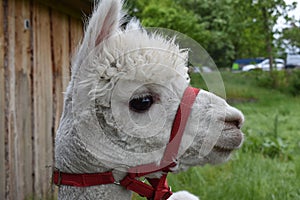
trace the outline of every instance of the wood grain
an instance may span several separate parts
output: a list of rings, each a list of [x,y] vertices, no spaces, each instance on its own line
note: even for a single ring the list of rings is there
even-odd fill
[[[70,41],[70,51],[71,57],[75,55],[74,54],[76,51],[78,47],[78,45],[81,41],[83,36],[83,25],[82,21],[75,19],[71,18],[70,21],[70,35],[69,33]]]
[[[54,130],[56,131],[58,127],[63,106],[63,93],[65,90],[69,81],[70,75],[70,71],[69,38],[69,17],[56,11],[52,11],[51,19],[52,43],[52,49],[53,71],[53,97],[54,111],[53,109],[54,117]]]
[[[34,3],[33,6],[33,48],[33,82],[34,108],[34,129],[33,133],[34,143],[34,191],[38,198],[45,199],[47,195],[47,192],[50,188],[49,182],[51,175],[51,169],[47,169],[46,167],[53,164],[53,139],[52,135],[53,105],[52,101],[53,97],[52,93],[53,87],[52,85],[53,81],[51,54],[51,41],[49,8],[36,3]]]
[[[14,45],[15,53],[14,57],[15,61],[15,114],[16,119],[15,128],[16,132],[14,137],[15,141],[15,160],[14,162],[16,170],[16,185],[17,199],[25,199],[25,197],[31,195],[33,191],[32,188],[33,181],[32,180],[32,174],[33,170],[32,161],[32,109],[31,82],[31,67],[32,65],[31,60],[30,19],[30,3],[26,0],[22,0],[15,4],[15,47]],[[28,27],[24,25],[30,25]]]
[[[38,0],[40,3],[52,8],[62,13],[64,13],[77,19],[82,19],[82,16],[85,15],[89,16],[91,13],[93,4],[91,0]]]
[[[15,21],[15,1],[7,1],[8,5],[7,6],[8,13],[7,11],[8,26],[7,24],[8,34],[8,45],[6,49],[7,51],[7,66],[8,66],[5,78],[6,78],[6,94],[9,100],[6,105],[7,107],[6,115],[7,119],[7,128],[6,159],[6,178],[7,176],[6,183],[6,193],[8,193],[5,198],[17,199],[17,187],[14,187],[17,185],[15,177],[17,176],[17,171],[16,164],[17,166],[15,146],[17,145],[15,138],[17,137],[16,122],[16,116],[15,107],[16,103],[15,92],[15,66],[16,68],[15,61],[15,54],[16,56],[15,47],[15,34],[16,30]]]
[[[0,177],[1,175],[0,182],[0,199],[5,199],[5,132],[6,134],[5,125],[5,96],[6,92],[5,87],[5,79],[4,58],[4,53],[5,49],[4,40],[4,14],[3,0],[0,0],[0,52]]]
[[[53,194],[50,186],[51,168],[45,167],[53,164],[54,150],[54,139],[56,130],[58,126],[63,104],[63,93],[68,85],[70,74],[70,58],[83,34],[83,25],[81,21],[42,4],[35,0],[0,0],[0,199],[49,199]]]

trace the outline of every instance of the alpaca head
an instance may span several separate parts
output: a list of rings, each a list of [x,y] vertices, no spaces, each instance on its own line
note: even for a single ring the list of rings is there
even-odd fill
[[[169,139],[173,121],[183,94],[190,81],[187,71],[188,51],[179,47],[173,39],[166,39],[160,34],[155,33],[151,34],[141,28],[137,20],[131,20],[124,29],[120,25],[124,16],[121,0],[102,0],[95,11],[89,22],[81,45],[73,63],[72,78],[66,94],[65,108],[56,140],[56,163],[71,162],[81,163],[73,166],[78,171],[89,170],[89,163],[94,167],[98,165],[104,166],[109,169],[125,169],[129,167],[155,162],[160,162]],[[230,106],[222,99],[211,93],[200,90],[193,105],[191,113],[186,126],[177,157],[178,166],[175,170],[182,170],[191,166],[218,163],[226,161],[233,150],[239,148],[243,139],[243,135],[240,130],[243,119],[241,112]]]

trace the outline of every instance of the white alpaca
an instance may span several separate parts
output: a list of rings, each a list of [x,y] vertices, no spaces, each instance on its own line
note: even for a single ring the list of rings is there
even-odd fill
[[[132,168],[146,164],[153,163],[152,168],[160,167],[165,157],[166,146],[170,145],[169,140],[175,115],[184,93],[189,84],[189,78],[187,72],[188,53],[175,44],[174,40],[168,40],[158,34],[150,34],[140,28],[137,20],[131,20],[123,30],[120,26],[124,16],[121,0],[102,0],[98,5],[91,18],[85,32],[85,36],[72,64],[72,77],[65,95],[64,108],[55,143],[55,150],[56,184],[59,184],[59,199],[111,199],[122,200],[131,199],[132,192],[119,184]],[[243,135],[240,130],[243,119],[241,112],[230,106],[222,99],[201,89],[196,97],[191,109],[182,137],[179,141],[178,147],[171,147],[177,151],[171,159],[174,164],[167,169],[175,173],[197,165],[222,163],[228,159],[232,151],[239,148],[243,140]],[[114,183],[96,185],[85,187],[93,178],[93,173],[101,173],[101,177],[108,173]],[[75,176],[84,174],[79,187],[71,184],[63,184],[65,180],[64,173]],[[172,194],[170,200],[199,199],[188,192],[182,191]],[[153,171],[149,174],[145,171],[145,176],[154,180],[158,180],[166,174],[160,170]]]

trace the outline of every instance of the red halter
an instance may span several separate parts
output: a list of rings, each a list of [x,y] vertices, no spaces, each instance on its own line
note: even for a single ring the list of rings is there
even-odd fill
[[[199,91],[199,89],[191,87],[187,87],[185,91],[175,117],[169,141],[165,150],[164,155],[159,165],[152,163],[138,166],[130,168],[126,176],[118,184],[115,180],[111,171],[102,173],[74,174],[61,172],[58,170],[54,170],[53,175],[53,183],[59,186],[62,185],[66,185],[80,187],[85,187],[106,184],[116,184],[124,187],[128,190],[133,191],[150,200],[167,200],[172,194],[172,193],[168,185],[166,177],[168,172],[172,171],[171,168],[177,165],[175,161],[179,150],[180,145],[190,112],[193,104]],[[164,174],[159,178],[155,178],[153,179],[147,178],[150,184],[149,185],[137,179],[138,178],[153,173],[161,171]]]

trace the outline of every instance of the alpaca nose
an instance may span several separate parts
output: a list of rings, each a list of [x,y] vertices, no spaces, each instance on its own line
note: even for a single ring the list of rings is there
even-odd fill
[[[230,106],[227,112],[226,113],[225,119],[225,123],[236,127],[239,129],[241,129],[244,122],[244,117],[242,113],[240,112],[242,111],[240,111],[235,108]]]
[[[242,121],[239,117],[239,119],[225,119],[225,123],[236,127],[239,129],[241,128]]]

